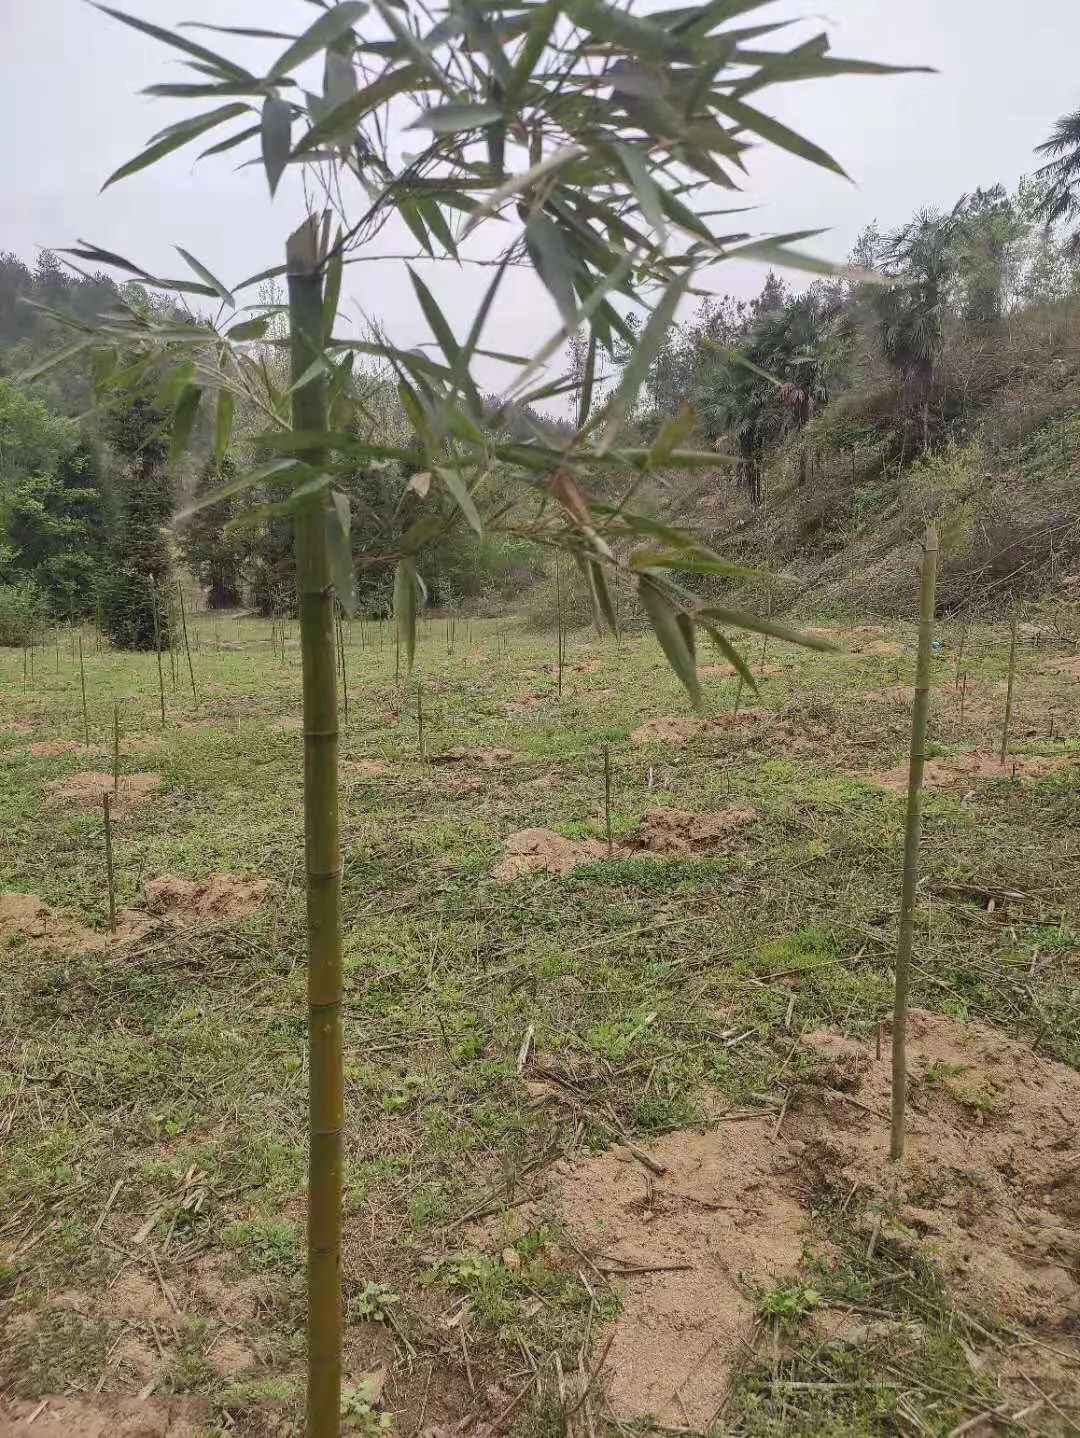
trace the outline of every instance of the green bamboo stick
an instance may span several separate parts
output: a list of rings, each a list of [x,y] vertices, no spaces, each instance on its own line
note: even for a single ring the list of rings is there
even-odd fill
[[[556,551],[556,591],[557,613],[557,688],[558,696],[562,698],[563,686],[564,649],[563,615],[560,560],[558,551]]]
[[[114,793],[119,793],[120,767],[120,708],[119,701],[114,701],[113,728],[113,763]]]
[[[422,692],[422,684],[417,683],[417,712],[418,734],[418,744],[419,760],[422,765],[425,761],[425,735],[424,714]]]
[[[83,651],[82,636],[80,631],[78,638],[78,652],[83,720],[84,728],[84,742],[88,748],[90,744],[90,735],[86,691],[85,671]]]
[[[939,539],[932,524],[927,530],[924,542],[920,594],[920,610],[915,691],[913,708],[898,949],[897,953],[892,1038],[892,1105],[890,1153],[893,1160],[901,1159],[904,1151],[906,1092],[906,1027],[921,829],[921,800],[931,679],[931,648]]]
[[[308,1341],[307,1438],[339,1438],[342,1323],[340,1281],[343,1090],[341,1006],[340,873],[337,765],[338,744],[332,579],[327,549],[326,496],[319,492],[306,497],[295,512],[295,542],[303,683],[308,954],[309,1056]],[[317,221],[310,217],[289,239],[286,253],[293,385],[310,370],[323,348],[323,299]],[[320,372],[292,391],[292,424],[300,432],[327,430],[326,377]],[[309,457],[315,466],[326,456],[316,450]]]
[[[154,637],[159,685],[159,693],[161,728],[166,726],[166,716],[164,674],[162,661],[161,634],[157,585],[152,574],[150,580],[151,587],[154,630]]]
[[[1012,710],[1017,647],[1019,603],[1014,601],[1012,613],[1009,658],[1005,708],[1000,749],[1000,761],[1003,766],[1007,759]]]
[[[604,769],[605,809],[605,823],[607,850],[609,857],[613,852],[613,840],[611,810],[611,772],[610,749],[606,744],[603,751]]]
[[[105,849],[110,933],[116,933],[116,905],[110,796],[107,791],[102,794],[103,806]]]
[[[349,701],[347,681],[346,660],[343,629],[341,615],[337,615],[337,636],[342,692],[344,722],[348,725],[349,709]]]
[[[189,642],[186,618],[186,609],[182,589],[178,580],[175,587],[178,600],[182,634],[194,704],[198,707],[198,699],[194,674],[191,647]]]

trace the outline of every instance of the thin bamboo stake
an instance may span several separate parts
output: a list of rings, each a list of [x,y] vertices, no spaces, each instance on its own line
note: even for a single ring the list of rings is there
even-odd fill
[[[1019,609],[1019,602],[1014,602],[1012,614],[1009,659],[1005,708],[1000,749],[1000,761],[1003,766],[1007,757],[1012,708],[1016,661]]]
[[[179,605],[182,633],[194,705],[198,707],[198,699],[193,668],[191,647],[189,643],[186,619],[186,610],[181,586],[177,580],[176,591]]]
[[[921,795],[924,766],[931,677],[931,648],[939,539],[932,524],[927,530],[924,542],[920,594],[920,611],[915,690],[913,706],[899,936],[896,966],[892,1039],[892,1113],[890,1154],[893,1160],[901,1159],[904,1151],[906,1092],[906,1027],[921,829]]]
[[[120,767],[120,708],[119,701],[114,701],[113,728],[113,763],[114,793],[119,793]]]
[[[738,678],[737,688],[734,702],[733,711],[734,716],[738,714],[740,705],[744,681],[741,673]]]
[[[961,726],[963,726],[965,714],[967,680],[968,678],[966,670],[962,677],[961,684],[960,707],[959,721]]]
[[[80,631],[78,638],[78,651],[84,734],[84,741],[88,748],[90,743],[90,733],[88,716],[82,636]]]
[[[340,1273],[342,1150],[344,1111],[341,1004],[340,871],[337,764],[338,744],[332,579],[328,553],[324,494],[307,495],[295,513],[295,542],[303,686],[307,900],[309,1041],[308,1335],[307,1438],[338,1438],[340,1427],[342,1328]],[[320,432],[327,430],[327,387],[324,373],[300,383],[324,349],[323,293],[317,219],[311,216],[287,241],[287,266],[293,390],[291,423],[297,431]],[[310,461],[317,466],[326,456],[315,450]]]
[[[111,805],[110,796],[107,791],[102,794],[104,826],[106,864],[110,932],[116,933],[116,905],[112,834]]]
[[[337,636],[342,692],[344,722],[348,725],[349,706],[344,638],[341,615],[337,615]]]
[[[609,856],[613,853],[613,842],[611,808],[611,774],[610,747],[605,744],[603,753],[604,765],[605,811],[605,822],[607,849]]]
[[[425,763],[425,739],[424,716],[422,693],[422,684],[417,683],[417,708],[418,742],[419,759],[421,764]]]
[[[563,617],[561,580],[561,571],[558,551],[556,551],[556,591],[557,613],[557,688],[558,696],[562,698],[563,686],[564,648]]]
[[[162,657],[160,619],[157,586],[154,576],[150,575],[154,629],[154,637],[159,685],[159,699],[160,705],[161,727],[165,728],[166,722],[165,691]]]

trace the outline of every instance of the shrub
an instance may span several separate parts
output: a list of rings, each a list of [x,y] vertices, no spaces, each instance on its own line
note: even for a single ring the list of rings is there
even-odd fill
[[[39,593],[32,584],[0,584],[0,646],[23,647],[29,645],[38,638],[42,621],[42,608]]]

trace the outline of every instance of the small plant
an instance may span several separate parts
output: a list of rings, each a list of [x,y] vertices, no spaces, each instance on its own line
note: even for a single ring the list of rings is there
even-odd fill
[[[375,1435],[386,1433],[392,1426],[392,1419],[390,1414],[378,1410],[375,1405],[378,1401],[372,1381],[366,1380],[355,1386],[344,1389],[341,1404],[341,1417],[344,1430],[371,1438]]]
[[[817,1308],[821,1302],[821,1292],[796,1281],[780,1283],[760,1295],[757,1306],[758,1314],[764,1318],[774,1320],[783,1326],[796,1322]]]
[[[400,1302],[399,1296],[386,1285],[376,1281],[368,1281],[360,1292],[348,1301],[348,1316],[350,1321],[356,1323],[368,1322],[385,1323],[392,1322],[392,1307]]]

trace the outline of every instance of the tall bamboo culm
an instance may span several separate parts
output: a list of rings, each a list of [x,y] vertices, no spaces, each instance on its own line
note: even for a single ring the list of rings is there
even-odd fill
[[[343,1098],[341,1006],[340,873],[337,766],[338,733],[333,592],[325,520],[326,497],[320,492],[306,497],[297,508],[294,522],[303,688],[305,846],[307,879],[310,1134],[308,1212],[308,1374],[306,1438],[335,1438],[339,1435],[342,1331],[340,1270]],[[305,374],[323,351],[323,298],[317,221],[311,216],[289,239],[286,253],[293,383]],[[292,393],[292,423],[298,432],[327,430],[326,379],[321,372]],[[309,462],[317,466],[325,455],[313,451]]]
[[[938,552],[938,540],[935,528],[931,524],[924,538],[920,594],[920,611],[915,692],[913,709],[898,949],[897,953],[892,1036],[892,1104],[890,1153],[893,1160],[902,1158],[904,1149],[906,1092],[906,1026],[921,830],[921,800],[931,679],[931,651]]]

